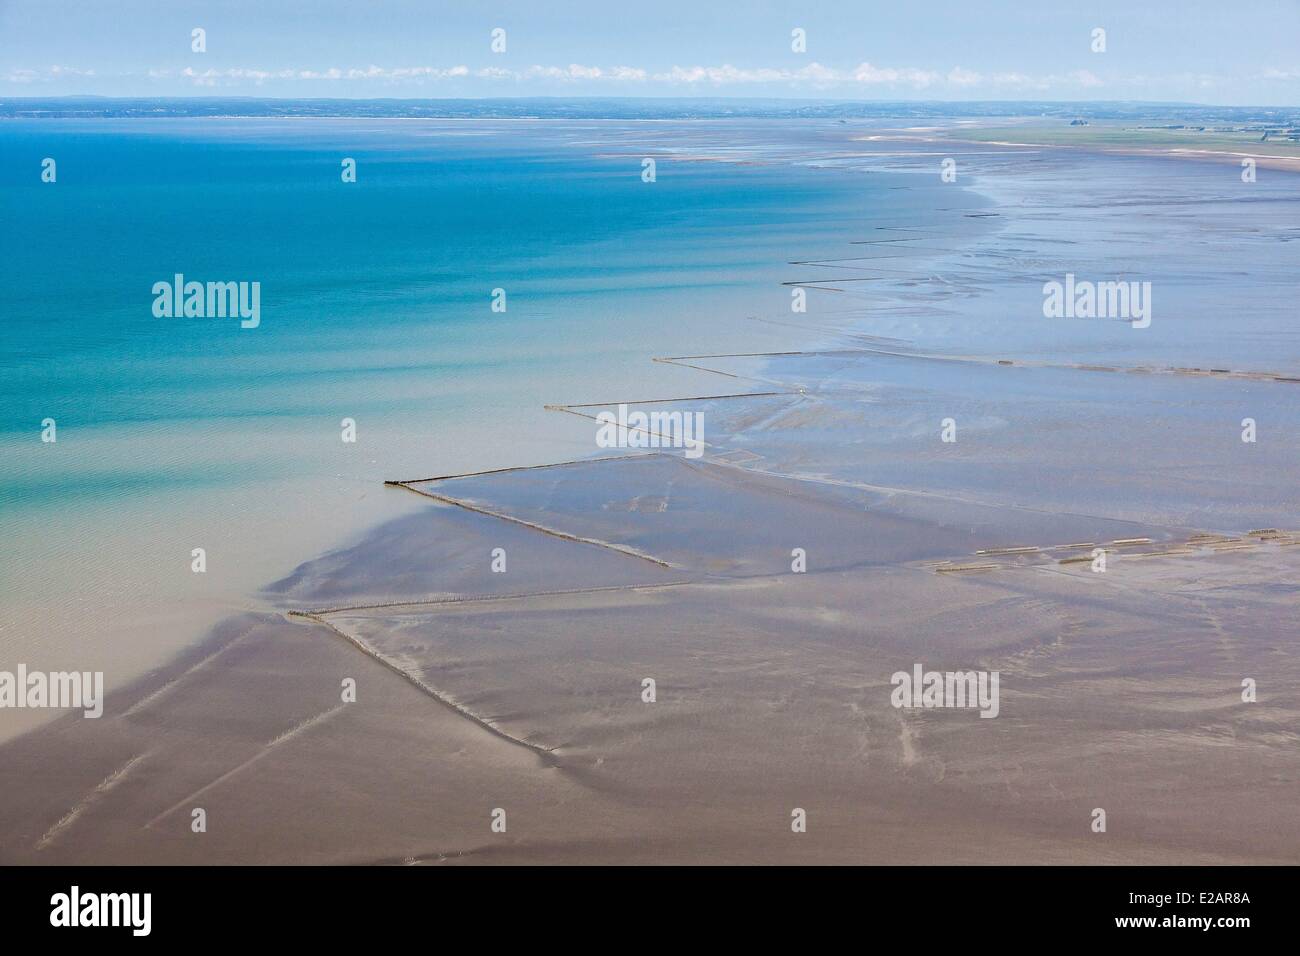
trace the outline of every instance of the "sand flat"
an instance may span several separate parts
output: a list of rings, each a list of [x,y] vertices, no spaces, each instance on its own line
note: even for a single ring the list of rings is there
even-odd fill
[[[9,747],[6,767],[52,765],[61,771],[3,808],[9,862],[86,860],[321,862],[568,861],[590,858],[622,861],[1093,862],[1286,861],[1297,854],[1287,796],[1298,775],[1294,704],[1300,676],[1283,644],[1292,634],[1265,623],[1260,607],[1286,608],[1289,596],[1260,582],[1296,572],[1297,551],[1224,559],[1207,570],[1151,560],[1106,578],[1021,569],[978,580],[948,578],[918,569],[870,569],[332,614],[330,621],[507,736],[544,749],[548,757],[486,731],[323,628],[250,617],[247,632],[130,715],[106,714],[93,758],[69,759],[86,739],[87,723],[69,719]],[[968,711],[898,711],[889,705],[889,674],[916,661],[935,667],[987,667],[1002,671],[1002,711],[994,721]],[[140,763],[44,846],[42,837],[118,768],[141,753]],[[1265,707],[1245,708],[1236,700],[1242,674],[1260,674]],[[1087,833],[1088,812],[1100,804],[1114,821],[1105,841]],[[800,841],[786,823],[792,807],[805,807],[815,825]],[[490,834],[488,814],[499,805],[510,815],[507,834]],[[341,676],[358,680],[358,703],[338,705]],[[208,810],[209,833],[188,833],[190,807]],[[1169,798],[1169,780],[1210,780]],[[658,681],[655,704],[639,698],[646,675]]]
[[[951,215],[1005,220],[972,240],[830,264],[787,249],[792,277],[874,278],[811,293],[823,310],[799,319],[806,350],[676,358],[655,366],[673,407],[706,415],[706,455],[691,461],[674,452],[395,484],[376,491],[413,500],[413,512],[298,568],[192,651],[111,698],[100,722],[67,717],[0,747],[0,862],[621,863],[1292,863],[1300,861],[1297,576],[1296,450],[1293,342],[1271,302],[1288,267],[1273,245],[1290,201],[1267,183],[1245,213],[1187,162],[1184,181],[1156,162],[1053,157],[1024,169],[984,146],[971,158],[990,208],[954,207]],[[1125,326],[1053,325],[1035,314],[1042,279],[1068,270],[1154,274],[1171,297],[1148,338]],[[995,720],[970,709],[897,709],[891,703],[891,674],[924,669],[998,671],[1002,696]],[[578,447],[593,448],[593,410],[628,397],[601,393],[556,408]],[[869,248],[888,224],[872,222],[844,255]],[[1081,198],[1059,195],[1059,176],[1079,173]],[[1261,422],[1260,442],[1241,442],[1242,417]],[[1186,241],[1171,252],[1152,241],[1169,230]],[[207,833],[189,830],[194,807],[208,811]],[[807,810],[808,832],[791,833],[792,809]],[[1107,833],[1090,831],[1094,808],[1107,810]],[[493,809],[506,810],[507,832],[490,830]],[[1235,302],[1230,336],[1215,311]],[[956,420],[957,442],[939,439],[946,417]],[[346,679],[358,682],[355,703],[340,698]],[[656,701],[642,700],[644,678],[656,681]],[[1242,290],[1243,261],[1260,283]],[[491,570],[499,546],[509,570]]]

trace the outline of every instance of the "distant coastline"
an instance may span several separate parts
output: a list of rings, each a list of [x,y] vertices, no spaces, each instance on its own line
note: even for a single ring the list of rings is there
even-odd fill
[[[395,98],[123,97],[0,97],[0,119],[140,119],[195,118],[219,120],[312,118],[561,121],[820,120],[936,123],[934,127],[892,129],[888,140],[1061,149],[1230,163],[1250,157],[1266,168],[1300,172],[1300,107],[1217,106],[1189,103],[1099,101],[872,101],[752,98],[522,97],[500,98]]]
[[[209,117],[310,116],[400,118],[664,119],[791,118],[828,119],[952,119],[1034,117],[1039,119],[1140,121],[1177,120],[1191,124],[1226,123],[1262,123],[1292,125],[1300,123],[1300,107],[1218,106],[1189,103],[1104,101],[1088,102],[1018,100],[978,101],[886,101],[750,98],[518,97],[504,98],[378,98],[138,97],[69,96],[65,97],[0,97],[0,117]]]

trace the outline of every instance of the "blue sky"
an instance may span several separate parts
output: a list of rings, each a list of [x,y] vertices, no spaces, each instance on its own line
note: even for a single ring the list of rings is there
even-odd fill
[[[1242,105],[1300,105],[1300,0],[1065,2],[1054,0],[993,0],[989,2],[840,0],[798,3],[763,0],[556,0],[425,2],[398,0],[0,0],[0,96],[99,95],[333,97],[646,96],[787,97],[892,100],[921,99],[1163,100]],[[207,52],[191,51],[191,30],[205,29]],[[491,30],[505,29],[506,52],[491,51]],[[1092,30],[1106,29],[1106,52],[1092,52]],[[806,53],[791,50],[793,29],[806,30]]]

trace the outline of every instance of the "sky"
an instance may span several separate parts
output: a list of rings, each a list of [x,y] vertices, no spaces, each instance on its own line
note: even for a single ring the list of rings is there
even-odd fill
[[[813,0],[781,3],[770,0],[423,0],[0,0],[0,97],[107,96],[411,97],[591,96],[748,97],[884,100],[1143,100],[1255,106],[1300,106],[1300,0],[1122,0],[965,0]],[[205,51],[194,51],[193,30],[204,30]],[[493,50],[493,30],[504,30],[504,51]],[[1104,51],[1094,50],[1096,29],[1104,30]],[[795,50],[794,30],[803,30],[804,50]]]

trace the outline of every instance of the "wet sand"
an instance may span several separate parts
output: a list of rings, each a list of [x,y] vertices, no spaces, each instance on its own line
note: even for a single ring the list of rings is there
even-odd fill
[[[109,700],[102,720],[66,717],[0,748],[0,859],[5,862],[368,863],[1292,863],[1300,861],[1300,728],[1296,601],[1300,532],[1294,486],[1300,453],[1289,439],[1242,444],[1238,420],[1252,413],[1276,436],[1295,434],[1300,412],[1286,348],[1241,364],[1207,353],[1197,365],[1275,375],[1194,374],[1148,340],[1095,340],[1044,358],[1045,341],[950,336],[948,348],[897,334],[925,314],[960,331],[998,301],[980,272],[990,251],[1006,256],[1020,221],[950,261],[908,252],[862,312],[833,291],[816,314],[792,317],[808,347],[780,354],[658,357],[671,408],[704,414],[707,448],[697,461],[662,451],[459,477],[396,476],[384,493],[418,499],[418,509],[268,587],[265,611],[231,617],[200,647]],[[925,669],[999,671],[1002,697],[995,720],[970,709],[900,710],[890,704],[892,673]],[[556,406],[577,439],[595,434],[594,414],[630,397],[610,394],[608,405]],[[716,377],[717,391],[682,399],[676,363]],[[1033,269],[1071,267],[1039,246]],[[941,419],[955,418],[958,441],[940,441]],[[791,832],[794,809],[807,811],[807,833]],[[207,832],[191,832],[193,809],[206,810]],[[1093,809],[1106,809],[1107,832],[1092,832]],[[1258,683],[1258,701],[1241,701],[1245,678]],[[1083,367],[1108,351],[1115,371]],[[1105,572],[1081,560],[1105,550]],[[505,810],[506,832],[492,831],[495,810]]]
[[[585,490],[586,509],[547,509],[552,524],[586,532],[618,515],[660,515],[688,525],[700,505],[715,504],[754,535],[731,539],[706,526],[688,552],[675,549],[676,530],[627,526],[627,536],[677,564],[671,571],[624,553],[561,539],[443,504],[386,527],[380,538],[393,553],[419,552],[435,585],[438,567],[480,565],[482,588],[449,579],[430,594],[397,587],[367,606],[351,583],[375,556],[364,549],[305,568],[282,590],[312,616],[247,615],[227,622],[204,648],[111,704],[99,723],[70,717],[6,747],[5,773],[24,772],[2,811],[7,862],[1041,862],[1294,862],[1297,689],[1290,619],[1300,552],[1293,535],[1247,537],[1231,552],[1202,544],[1171,555],[1150,544],[1122,545],[1105,575],[1039,555],[972,556],[997,537],[935,527],[932,553],[915,523],[722,466],[657,455],[557,477],[544,469],[501,489],[497,507],[528,511],[521,498]],[[1000,670],[1001,713],[990,721],[969,710],[898,711],[889,704],[889,674],[921,662],[930,668]],[[946,550],[958,561],[995,562],[997,569],[954,576],[921,556]],[[486,572],[486,547],[456,558],[458,542],[506,547],[508,572]],[[663,511],[614,511],[633,491],[665,498]],[[782,572],[788,545],[808,545],[809,572]],[[1115,527],[1092,519],[1069,519],[1055,538]],[[1259,679],[1260,703],[1239,702],[1240,679]],[[1108,833],[1089,833],[1090,812],[1108,811]],[[192,808],[207,810],[208,832],[190,833]],[[808,811],[808,833],[789,831],[792,809]],[[507,811],[506,833],[489,831],[493,809]],[[357,681],[356,703],[339,701],[344,678]],[[656,680],[656,701],[642,702],[643,678]]]

